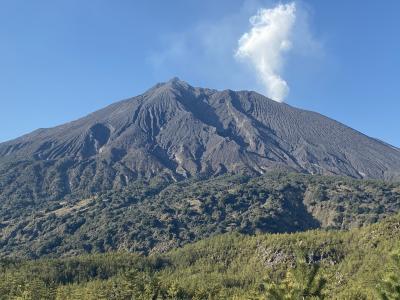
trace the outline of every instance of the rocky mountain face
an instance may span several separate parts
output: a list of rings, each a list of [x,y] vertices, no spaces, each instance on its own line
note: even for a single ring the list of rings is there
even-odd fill
[[[226,90],[222,91],[194,87],[175,78],[165,83],[158,84],[143,94],[111,105],[78,120],[54,128],[40,129],[14,140],[0,144],[0,194],[2,198],[23,198],[28,199],[51,198],[58,199],[75,193],[91,194],[99,191],[119,188],[138,178],[148,178],[161,175],[176,180],[197,176],[211,176],[226,173],[251,173],[260,174],[273,170],[288,170],[311,174],[342,175],[359,178],[395,179],[400,176],[400,150],[363,134],[320,114],[295,108],[289,105],[275,102],[255,92]]]

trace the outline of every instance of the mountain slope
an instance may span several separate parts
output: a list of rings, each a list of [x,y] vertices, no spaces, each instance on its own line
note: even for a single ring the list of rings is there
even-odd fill
[[[110,191],[92,198],[66,201],[49,201],[35,202],[11,200],[2,202],[0,209],[0,257],[29,257],[34,258],[46,256],[55,257],[80,254],[121,250],[145,253],[157,253],[224,232],[239,232],[250,234],[261,232],[292,232],[309,230],[314,228],[335,229],[348,229],[373,223],[394,214],[400,210],[400,184],[370,180],[358,180],[345,177],[277,173],[274,172],[253,178],[248,176],[223,176],[206,180],[187,180],[172,184],[154,179],[150,181],[138,181],[121,191]]]
[[[400,275],[399,256],[400,216],[397,215],[380,223],[346,232],[316,230],[293,234],[262,234],[254,236],[247,236],[236,234],[224,234],[162,254],[147,256],[123,252],[94,255],[75,256],[70,258],[46,259],[29,261],[0,260],[0,294],[5,299],[147,299],[155,298],[166,299],[284,299],[284,297],[272,297],[270,288],[281,288],[286,296],[294,289],[306,291],[306,287],[315,287],[315,283],[324,279],[325,284],[321,285],[323,297],[286,297],[289,299],[380,299],[378,291],[384,280],[391,279],[395,286]],[[311,283],[312,274],[317,275]],[[389,299],[397,299],[399,294],[397,289],[397,296]]]
[[[59,199],[69,195],[90,195],[98,191],[122,188],[137,178],[148,177],[162,174],[175,180],[200,175],[210,176],[230,172],[236,173],[247,172],[259,174],[275,169],[289,170],[313,174],[342,175],[358,178],[369,178],[392,179],[400,175],[400,151],[392,146],[366,136],[344,125],[316,113],[302,110],[270,100],[257,93],[245,91],[236,92],[228,90],[220,91],[193,87],[175,78],[168,82],[157,85],[142,95],[116,103],[76,121],[48,129],[41,129],[11,141],[0,144],[0,194],[2,198],[42,199],[47,198]]]

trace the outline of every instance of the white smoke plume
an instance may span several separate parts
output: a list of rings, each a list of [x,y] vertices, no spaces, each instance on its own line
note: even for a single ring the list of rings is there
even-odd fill
[[[257,72],[260,80],[265,86],[267,96],[276,101],[283,102],[289,91],[289,87],[286,81],[280,77],[280,73],[282,69],[284,60],[284,53],[288,51],[292,48],[292,41],[291,41],[293,29],[296,19],[296,5],[294,2],[289,4],[280,4],[273,8],[269,9],[260,9],[255,15],[250,18],[251,29],[247,33],[243,34],[239,40],[239,45],[235,55],[236,57],[244,60],[248,60]]]

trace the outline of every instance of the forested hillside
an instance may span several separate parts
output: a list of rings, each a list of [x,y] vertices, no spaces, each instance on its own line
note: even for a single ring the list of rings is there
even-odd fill
[[[318,228],[333,229],[348,229],[376,222],[400,210],[400,184],[380,181],[281,173],[270,173],[264,176],[254,177],[235,175],[203,180],[195,179],[174,183],[162,178],[155,178],[148,181],[136,181],[123,190],[111,191],[83,199],[70,198],[66,200],[42,201],[15,200],[3,201],[0,210],[0,257],[27,257],[31,258],[68,256],[87,253],[99,253],[120,250],[141,253],[161,253],[177,247],[215,235],[230,232],[237,232],[248,234],[267,232],[294,232]]]
[[[319,230],[290,234],[260,234],[251,236],[234,233],[219,235],[166,253],[147,256],[123,252],[103,254],[94,254],[62,259],[44,259],[33,261],[2,259],[0,265],[0,299],[399,299],[400,275],[400,216],[396,215],[376,224],[348,231],[329,231]]]

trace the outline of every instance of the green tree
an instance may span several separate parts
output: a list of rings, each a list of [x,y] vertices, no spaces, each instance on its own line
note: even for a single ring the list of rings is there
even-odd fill
[[[310,265],[306,263],[305,259],[302,259],[297,262],[296,267],[288,271],[284,279],[278,283],[270,282],[265,285],[265,292],[268,299],[273,299],[280,300],[285,299],[289,300],[308,299],[324,299],[323,291],[326,281],[319,273],[320,264],[312,264]]]
[[[177,300],[182,298],[182,291],[179,285],[178,281],[175,281],[171,283],[167,290],[167,293],[168,299]]]
[[[382,281],[378,287],[378,291],[380,296],[382,300],[400,300],[400,250],[398,250],[392,254],[392,266],[384,277]]]

